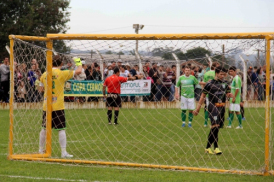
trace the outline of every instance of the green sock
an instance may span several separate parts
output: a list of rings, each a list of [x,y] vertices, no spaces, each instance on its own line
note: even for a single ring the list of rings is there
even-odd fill
[[[227,125],[231,126],[232,124],[232,122],[234,118],[234,113],[230,113],[229,116],[230,114],[229,120],[229,124]]]
[[[243,115],[239,114],[237,116],[239,122],[239,126],[242,126],[242,116]]]
[[[193,113],[189,113],[189,114],[188,118],[190,123],[192,122],[193,118]]]
[[[187,121],[186,120],[186,110],[182,110],[181,117],[183,122]]]
[[[204,124],[207,125],[208,118],[209,114],[208,111],[206,111],[204,112],[205,118],[205,120]]]

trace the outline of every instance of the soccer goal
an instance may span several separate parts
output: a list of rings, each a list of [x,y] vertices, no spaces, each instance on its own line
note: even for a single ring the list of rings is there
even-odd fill
[[[266,33],[222,33],[200,34],[49,34],[45,37],[37,37],[14,35],[10,35],[10,127],[8,159],[83,164],[111,165],[118,166],[229,173],[263,175],[273,174],[274,162],[272,119],[273,113],[273,81],[273,32]],[[213,71],[218,66],[224,67],[227,71],[223,80],[227,87],[227,93],[235,89],[240,93],[239,111],[229,113],[231,102],[229,98],[223,100],[224,115],[222,128],[218,127],[217,148],[215,139],[211,144],[213,154],[205,152],[214,118],[203,103],[198,115],[194,116],[192,111],[196,109],[200,98],[208,84],[215,78],[207,79],[206,73],[212,71],[217,75],[217,71]],[[84,70],[82,79],[74,77],[66,82],[64,86],[64,99],[66,123],[66,150],[74,156],[70,158],[62,158],[58,134],[59,130],[52,127],[54,95],[53,90],[59,83],[54,83],[53,57],[57,55],[61,56],[63,63],[61,70],[76,70],[72,59],[81,58]],[[122,106],[119,111],[118,120],[119,126],[108,122],[108,110],[102,91],[104,80],[114,74],[115,66],[119,66],[120,76],[136,78],[121,85],[121,102]],[[46,135],[45,152],[39,154],[39,132],[41,131],[43,112],[47,114],[44,118],[46,125]],[[235,88],[233,75],[229,74],[231,69],[236,73],[240,88]],[[45,74],[44,91],[39,81],[41,74]],[[189,77],[193,78],[191,84],[187,81]],[[184,108],[187,103],[191,105],[188,109]],[[206,96],[209,103],[214,102],[209,100],[210,96]],[[212,95],[209,88],[206,93]],[[220,149],[222,154],[218,152],[216,148]],[[45,101],[47,106],[42,108]]]

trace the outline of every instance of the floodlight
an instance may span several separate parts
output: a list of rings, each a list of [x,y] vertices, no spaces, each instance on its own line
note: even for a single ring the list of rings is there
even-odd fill
[[[136,29],[140,28],[139,27],[139,24],[133,24],[133,28]]]

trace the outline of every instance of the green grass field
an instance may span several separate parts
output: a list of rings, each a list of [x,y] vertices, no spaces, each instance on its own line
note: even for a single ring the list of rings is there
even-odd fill
[[[219,144],[224,153],[222,156],[208,155],[204,154],[204,150],[206,143],[209,128],[203,128],[203,113],[193,119],[193,128],[182,128],[180,118],[180,110],[176,109],[153,109],[149,110],[139,109],[124,109],[120,112],[119,121],[120,125],[116,126],[107,124],[106,114],[106,110],[101,109],[91,110],[66,110],[68,146],[68,151],[74,155],[74,159],[97,160],[102,161],[129,162],[147,164],[154,164],[227,169],[234,169],[258,171],[262,171],[264,164],[264,108],[254,109],[246,109],[246,121],[243,122],[244,130],[226,129],[222,129],[220,132]],[[13,181],[57,180],[118,181],[207,181],[211,180],[220,181],[273,181],[274,177],[266,177],[256,176],[177,171],[153,169],[92,165],[84,165],[49,163],[18,161],[9,161],[6,159],[8,148],[8,136],[9,122],[7,110],[0,110],[0,120],[2,124],[0,136],[1,137],[0,148],[1,165],[0,172],[0,181]],[[37,153],[38,147],[38,138],[40,129],[41,115],[41,110],[15,110],[14,153]],[[58,141],[58,133],[53,131],[53,158],[59,158],[60,154],[60,149]],[[237,127],[237,120],[234,119],[233,127]]]

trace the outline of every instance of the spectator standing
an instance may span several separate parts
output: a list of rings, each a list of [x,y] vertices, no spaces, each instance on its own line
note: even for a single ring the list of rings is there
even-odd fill
[[[120,69],[120,77],[128,77],[130,74],[128,70],[127,70],[125,65],[123,65],[119,67]]]
[[[91,78],[92,76],[93,70],[91,66],[88,66],[86,70],[85,71],[86,76],[86,80],[93,80]]]
[[[73,66],[71,61],[68,61],[66,65],[61,67],[61,70],[74,70]]]
[[[156,85],[156,89],[157,91],[155,96],[155,100],[157,101],[161,101],[161,100],[163,96],[163,80],[165,72],[164,70],[164,66],[162,65],[160,65],[158,70],[159,78],[157,81]]]
[[[149,71],[149,75],[153,80],[154,83],[152,84],[151,88],[150,101],[156,101],[155,96],[157,91],[156,89],[156,85],[157,81],[159,78],[159,74],[157,69],[157,65],[156,63],[152,63],[152,67]]]
[[[153,81],[151,77],[150,78],[148,74],[147,67],[145,66],[143,66],[143,79],[150,80],[151,80],[151,84],[153,84]],[[145,102],[149,101],[149,96],[143,96],[143,101]]]
[[[176,65],[172,65],[171,70],[172,71],[174,76],[172,76],[172,84],[170,88],[170,92],[169,101],[174,101],[175,88],[176,82]]]
[[[3,62],[5,63],[1,64],[0,68],[1,82],[1,86],[4,93],[4,98],[4,102],[8,103],[9,101],[10,82],[9,74],[10,75],[9,58],[7,57],[6,56]]]
[[[111,62],[112,69],[114,69],[116,66],[116,62],[114,61]]]
[[[130,75],[133,75],[131,76],[138,78],[136,79],[140,78],[140,75],[137,74],[138,69],[138,65],[134,65],[134,67],[129,71]],[[131,102],[135,102],[136,100],[136,96],[130,96],[130,100]]]
[[[145,65],[147,73],[149,73],[150,67],[150,61],[146,61]]]
[[[120,58],[117,62],[118,69],[119,68],[120,68],[121,65],[122,67],[122,60]]]
[[[180,76],[186,74],[184,73],[185,71],[185,65],[182,65],[180,73]]]
[[[257,81],[258,87],[258,100],[262,101],[264,98],[264,86],[265,82],[263,74],[263,72],[262,68],[258,68],[260,69],[257,69],[257,73],[258,83]]]
[[[89,80],[102,81],[102,74],[101,74],[99,65],[96,63],[94,63],[94,68],[92,72],[92,74],[89,78]],[[93,101],[98,102],[99,100],[99,98],[97,97],[89,97],[88,100],[88,102]]]
[[[101,81],[102,79],[102,75],[100,71],[100,66],[96,63],[95,62],[94,67],[91,77],[92,77],[92,80]]]
[[[35,82],[37,78],[36,71],[35,73],[36,68],[36,64],[32,64],[31,68],[28,72],[27,77],[27,79],[29,83],[29,89],[27,90],[28,94],[28,100],[29,98],[28,102],[34,102],[35,98]]]
[[[75,80],[77,80],[81,81],[86,79],[85,68],[84,70],[85,66],[86,68],[85,61],[81,61],[82,65],[82,70],[81,74],[74,75]],[[79,69],[77,67],[76,66],[75,70]]]
[[[131,76],[131,75],[127,69],[126,71],[126,67],[127,66],[123,65],[121,66],[120,67],[120,77],[122,77],[127,78]],[[121,96],[122,102],[127,102],[128,100],[128,96]]]
[[[38,79],[36,79],[35,84],[35,102],[40,102],[42,98],[41,93],[40,94],[39,89],[41,81],[40,80],[41,76],[39,72],[36,72],[37,76]]]
[[[172,79],[175,75],[172,71],[170,67],[168,66],[166,69],[166,73],[164,74],[163,81],[163,88],[162,86],[163,94],[163,101],[168,101],[169,99],[169,97],[171,93]]]
[[[254,89],[252,83],[252,78],[251,80],[253,72],[253,68],[250,66],[247,72],[247,95],[246,96],[247,100],[248,100],[252,99],[250,98],[252,90]]]
[[[258,80],[257,67],[254,67],[254,70],[252,74],[251,75],[251,81],[253,85],[254,91],[254,98],[252,99],[257,100],[258,98]]]
[[[20,80],[18,83],[17,92],[17,99],[18,97],[17,101],[20,103],[21,103],[25,102],[26,94],[27,94],[25,86],[24,81]]]
[[[112,75],[113,75],[113,70],[111,65],[108,65],[107,70],[105,70],[105,78],[107,78]]]

